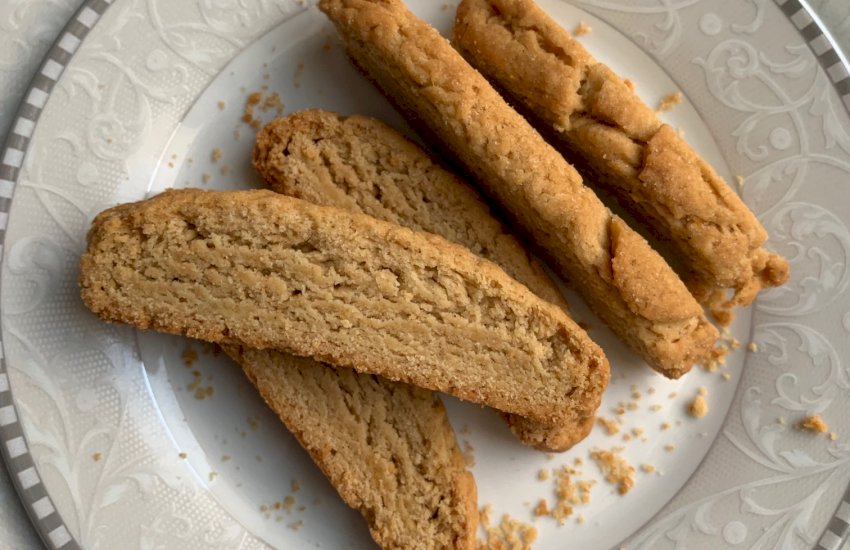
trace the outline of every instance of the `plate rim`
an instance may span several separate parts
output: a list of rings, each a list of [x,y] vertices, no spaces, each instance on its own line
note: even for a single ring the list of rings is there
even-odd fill
[[[14,193],[31,139],[47,100],[80,46],[114,0],[84,0],[63,28],[40,63],[19,104],[0,152],[0,268],[4,258],[7,219],[12,206]],[[37,533],[47,548],[74,550],[81,548],[68,529],[64,520],[53,504],[29,449],[26,436],[23,432],[8,375],[4,344],[0,335],[0,409],[10,410],[12,421],[0,427],[0,456],[19,499]],[[843,107],[850,115],[850,61],[829,30],[807,0],[772,0],[778,9],[791,21],[826,74],[842,101]],[[843,509],[850,507],[850,485],[848,487],[817,541],[816,550],[836,550],[850,539],[850,523],[841,517]],[[835,66],[843,66],[845,71],[829,71]]]

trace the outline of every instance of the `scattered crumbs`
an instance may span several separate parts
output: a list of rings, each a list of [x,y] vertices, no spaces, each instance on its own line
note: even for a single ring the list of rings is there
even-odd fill
[[[584,464],[583,458],[577,457],[574,459],[574,463],[576,466],[580,466]]]
[[[630,434],[626,433],[624,433],[622,437],[623,441],[627,441],[625,442],[631,441],[632,437]]]
[[[226,104],[225,101],[221,101],[221,100],[217,102],[217,105],[220,110],[224,110],[226,108]]]
[[[634,469],[625,458],[610,451],[604,450],[591,451],[591,456],[597,464],[604,475],[607,482],[616,485],[618,490],[619,494],[624,495],[634,486]]]
[[[508,514],[504,514],[498,527],[490,527],[486,529],[486,541],[479,542],[479,548],[486,549],[502,549],[507,548],[519,550],[526,550],[531,548],[531,544],[537,539],[538,534],[535,527],[512,518]]]
[[[781,416],[777,418],[777,423],[784,425],[786,422],[785,418]]]
[[[581,514],[579,514],[576,519],[576,523],[580,524],[584,524],[586,520],[585,521],[585,517]]]
[[[300,484],[297,479],[293,479],[291,483],[291,489],[294,494],[300,490]]]
[[[227,462],[231,460],[231,456],[227,454],[223,454],[225,455],[222,455],[221,460],[223,462]]]
[[[673,399],[677,397],[678,394],[675,390],[668,395],[668,398]]]
[[[552,472],[548,469],[542,469],[538,471],[538,480],[544,481],[550,479],[551,473]]]
[[[188,455],[184,452],[180,452],[178,455],[180,459],[186,459]]]
[[[636,87],[634,82],[630,79],[626,78],[624,81],[625,85],[632,91],[635,91]]]
[[[640,400],[642,397],[642,395],[640,391],[634,390],[631,395],[632,395],[632,398],[636,400]]]
[[[220,148],[216,147],[211,152],[211,158],[212,162],[216,162],[220,160],[222,158],[223,154],[222,150]]]
[[[274,92],[266,96],[262,103],[260,107],[263,112],[266,112],[273,108],[278,116],[284,112],[285,106],[278,93]]]
[[[683,94],[679,91],[668,94],[662,98],[657,108],[657,112],[664,112],[669,110],[679,104],[683,101]]]
[[[613,435],[619,433],[619,426],[616,420],[602,417],[597,417],[597,423],[601,425],[605,428],[607,435]]]
[[[661,410],[662,408],[663,407],[659,404],[654,404],[648,408],[652,412],[657,412]]]
[[[662,431],[666,431],[670,429],[673,426],[669,423],[671,422],[663,422],[660,427],[660,428]]]
[[[211,180],[212,179],[212,175],[208,173],[203,173],[202,177],[202,181],[204,184],[208,184]]]
[[[547,501],[545,499],[541,499],[537,504],[533,510],[533,516],[538,517],[546,516],[550,514],[550,510],[549,510]]]
[[[289,495],[287,495],[284,499],[282,505],[282,506],[285,511],[290,512],[295,504],[295,500],[293,496]]]
[[[463,455],[465,463],[468,468],[471,468],[475,466],[474,448],[468,440],[464,440],[463,445]]]
[[[574,36],[584,36],[590,34],[592,31],[592,27],[587,24],[586,22],[582,21],[577,26],[574,30]]]
[[[673,452],[675,449],[675,445],[667,443],[664,448],[666,452]]]
[[[642,464],[640,467],[642,472],[647,473],[654,473],[656,470],[655,466],[651,464]]]
[[[627,410],[632,411],[639,409],[639,404],[635,402],[631,402],[626,405]]]
[[[731,379],[731,374],[727,372],[725,372],[721,374],[721,376],[725,382]]]
[[[210,482],[213,482],[214,480],[218,475],[218,473],[214,471],[210,471],[208,475],[208,478]]]
[[[745,180],[744,176],[740,175],[736,175],[735,177],[739,190],[742,190],[745,184]]]
[[[831,441],[835,441],[837,440],[837,436],[836,432],[830,432],[828,437]]]
[[[747,347],[748,351],[749,351],[753,353],[757,353],[759,350],[758,344],[754,341],[752,341],[748,343]]]
[[[613,411],[616,415],[620,416],[624,415],[626,411],[624,407],[619,407],[615,409],[613,409]]]
[[[814,416],[809,416],[803,419],[800,425],[802,430],[803,429],[818,433],[825,433],[829,431],[829,428],[826,422],[818,415],[812,415]]]
[[[303,525],[303,520],[297,520],[297,521],[287,524],[287,527],[295,531],[298,531]]]
[[[633,436],[636,437],[641,438],[644,434],[645,433],[643,428],[640,427],[636,427],[631,430]]]
[[[565,519],[569,517],[573,514],[573,506],[590,503],[590,493],[595,481],[591,481],[584,480],[574,481],[573,477],[579,473],[573,468],[564,466],[556,471],[556,484],[555,491],[557,499],[555,506],[551,511],[551,515],[557,520],[559,525],[563,525]]]
[[[182,353],[182,359],[184,364],[186,368],[191,368],[194,363],[198,360],[198,353],[190,348],[186,348]]]
[[[95,452],[92,457],[93,459],[93,461],[97,462],[101,460],[102,456],[103,455],[99,452]]]

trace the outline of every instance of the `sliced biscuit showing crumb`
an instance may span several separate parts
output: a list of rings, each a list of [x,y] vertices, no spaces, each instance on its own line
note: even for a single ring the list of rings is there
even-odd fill
[[[478,518],[475,481],[466,468],[442,403],[433,392],[346,369],[333,369],[312,360],[272,351],[226,346],[224,350],[241,365],[264,399],[308,452],[348,505],[362,513],[376,542],[383,548],[425,549],[446,548],[473,549]]]
[[[600,348],[561,310],[537,297],[497,266],[444,239],[335,208],[316,205],[268,191],[215,192],[189,189],[168,191],[149,200],[118,206],[97,215],[88,236],[88,247],[81,261],[82,298],[88,307],[104,319],[220,343],[283,351],[421,386],[540,421],[580,424],[595,413],[608,378],[608,363]]]

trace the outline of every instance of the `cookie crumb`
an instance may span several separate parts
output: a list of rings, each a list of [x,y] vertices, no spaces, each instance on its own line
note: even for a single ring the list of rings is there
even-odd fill
[[[828,438],[832,441],[836,441],[838,436],[836,432],[830,432]]]
[[[99,452],[95,452],[92,457],[93,459],[93,461],[97,462],[101,460],[102,456],[103,455]]]
[[[666,452],[673,452],[675,449],[675,445],[671,444],[666,444],[664,448]]]
[[[663,112],[667,111],[671,109],[682,102],[684,97],[682,92],[678,91],[668,94],[663,97],[658,106],[656,110],[658,112]]]
[[[552,472],[548,469],[542,469],[538,471],[538,480],[544,481],[550,479],[551,473]]]
[[[818,433],[825,433],[829,431],[829,428],[826,422],[818,415],[808,416],[809,417],[804,418],[800,425],[802,430],[803,429]]]
[[[592,27],[582,20],[576,27],[573,34],[576,36],[584,36],[590,34],[592,31]]]
[[[663,422],[660,427],[661,431],[665,431],[669,430],[672,426],[670,422]]]
[[[784,425],[786,422],[785,418],[781,416],[777,418],[777,423],[781,424],[779,425]]]
[[[217,102],[217,105],[220,110],[224,110],[226,108],[226,104],[225,101],[221,100]]]
[[[652,473],[656,472],[656,469],[654,465],[650,464],[642,464],[640,468],[643,472],[648,473]]]
[[[212,175],[208,173],[204,173],[202,176],[202,181],[204,184],[208,184],[211,180],[212,179]]]
[[[703,394],[698,394],[691,403],[689,407],[689,411],[690,415],[696,418],[703,418],[708,413],[709,409],[706,401]]]
[[[619,431],[619,425],[615,420],[602,417],[597,417],[597,423],[601,425],[605,428],[607,435],[616,435]]]
[[[220,148],[216,147],[211,152],[211,158],[212,162],[216,162],[220,160],[222,158],[223,154],[222,150]]]
[[[291,482],[291,489],[294,494],[300,490],[300,484],[297,479],[293,479]]]
[[[187,457],[188,456],[187,453],[183,452],[180,452],[178,455],[179,458],[185,460]]]
[[[541,499],[537,504],[533,510],[533,516],[538,517],[546,516],[550,514],[550,510],[549,510],[547,501],[545,499]]]
[[[198,353],[190,348],[188,348],[182,352],[182,358],[185,368],[191,368],[194,363],[198,360]]]
[[[743,190],[743,188],[745,184],[745,180],[744,176],[740,175],[736,175],[735,177],[739,190]]]
[[[296,521],[288,524],[287,527],[295,531],[298,531],[303,525],[303,520],[298,520]]]
[[[650,411],[653,412],[657,412],[661,410],[662,408],[663,407],[659,404],[653,404],[653,405],[649,407]]]
[[[731,379],[731,374],[727,372],[725,372],[721,374],[721,376],[725,382]]]
[[[610,451],[602,450],[592,451],[591,455],[604,475],[606,481],[617,486],[619,494],[624,495],[634,486],[634,468],[630,465],[626,459]]]
[[[759,349],[757,342],[753,341],[752,341],[748,343],[747,348],[749,352],[756,353],[760,350]]]

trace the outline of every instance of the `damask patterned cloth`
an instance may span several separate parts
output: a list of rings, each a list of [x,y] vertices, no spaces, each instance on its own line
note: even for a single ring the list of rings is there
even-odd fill
[[[19,103],[40,61],[63,26],[83,0],[0,0],[0,143],[3,142]],[[30,550],[42,547],[17,499],[5,469],[0,464],[0,549]],[[846,51],[850,54],[850,2],[846,0],[808,0]],[[844,550],[850,550],[850,545],[846,545]]]

